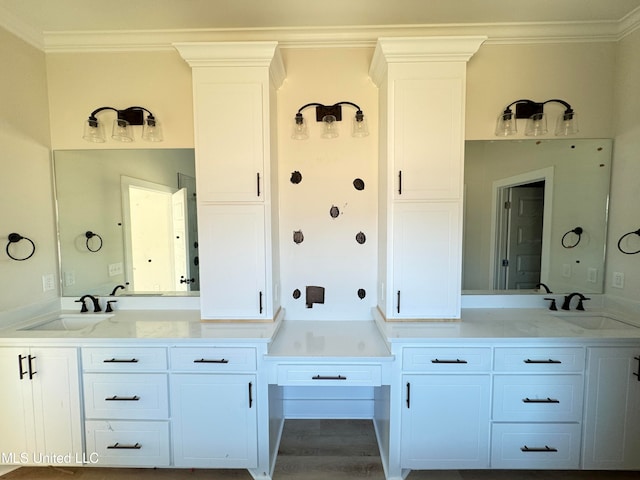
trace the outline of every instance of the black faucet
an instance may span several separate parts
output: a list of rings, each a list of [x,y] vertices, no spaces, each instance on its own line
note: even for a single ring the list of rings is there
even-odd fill
[[[570,310],[570,305],[571,301],[574,296],[579,296],[579,301],[575,310],[584,311],[583,301],[591,299],[586,297],[582,293],[575,292],[564,297],[564,301],[562,306],[562,310]]]
[[[110,294],[110,296],[115,296],[117,291],[120,289],[125,289],[125,286],[123,285],[118,285],[114,287],[114,288]]]
[[[536,288],[540,288],[540,287],[544,288],[545,292],[545,293],[549,294],[553,293],[552,292],[546,284],[542,283],[538,283],[537,285],[536,283]]]
[[[89,312],[88,311],[88,310],[85,303],[85,299],[88,298],[92,300],[94,308],[94,313],[100,312],[102,310],[101,309],[98,298],[92,295],[86,294],[88,295],[84,295],[79,299],[74,302],[80,302],[82,306],[81,309],[81,313]]]

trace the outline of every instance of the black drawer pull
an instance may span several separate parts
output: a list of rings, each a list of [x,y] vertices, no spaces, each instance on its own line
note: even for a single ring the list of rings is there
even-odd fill
[[[133,445],[122,445],[117,442],[113,445],[111,445],[107,446],[107,449],[140,449],[143,447],[137,442]]]
[[[18,355],[19,373],[19,377],[21,381],[28,372],[23,370],[23,360],[27,359],[27,357],[20,354]]]
[[[436,364],[466,364],[469,363],[465,360],[458,359],[452,360],[444,360],[436,358],[436,359],[431,360],[431,363]]]
[[[633,358],[638,361],[638,372],[632,374],[638,378],[638,381],[640,381],[640,356],[637,356]]]
[[[559,451],[555,448],[551,447],[545,445],[544,447],[529,447],[525,446],[521,447],[521,451],[524,452],[528,453],[545,452],[555,452]]]
[[[112,359],[107,359],[103,360],[103,363],[137,363],[140,361],[139,360],[135,358],[128,359],[124,359],[110,358]]]
[[[28,359],[29,377],[30,381],[37,372],[34,368],[33,363],[33,362],[36,358],[35,356],[29,355],[28,354]]]
[[[206,363],[221,364],[225,364],[229,363],[229,360],[223,358],[221,359],[208,359],[200,358],[202,359],[197,359],[192,362],[195,363]]]
[[[317,375],[312,377],[313,380],[347,380],[347,377],[341,375],[333,376],[325,376]]]
[[[522,401],[525,403],[549,403],[558,404],[561,402],[558,400],[547,397],[546,399],[536,399],[524,398]]]
[[[563,363],[559,360],[548,359],[540,360],[535,360],[528,359],[524,360],[524,363],[529,364],[560,364]]]
[[[105,401],[139,401],[140,399],[141,398],[136,395],[135,395],[131,397],[122,397],[115,395],[113,397],[109,397],[105,398]]]

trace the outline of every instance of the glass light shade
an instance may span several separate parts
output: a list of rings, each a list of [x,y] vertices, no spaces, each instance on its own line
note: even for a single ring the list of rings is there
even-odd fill
[[[296,117],[292,134],[292,138],[298,140],[303,140],[308,139],[308,132],[306,120],[302,116]]]
[[[498,118],[496,126],[495,135],[498,136],[508,136],[513,135],[517,133],[517,124],[515,114],[510,110],[502,113]]]
[[[154,117],[149,117],[143,124],[142,134],[142,138],[144,141],[155,142],[160,142],[163,140],[162,129],[160,124]]]
[[[367,120],[362,114],[359,119],[357,115],[354,117],[352,125],[352,137],[365,137],[369,135]]]
[[[565,112],[559,115],[557,120],[556,127],[554,132],[556,136],[569,136],[578,133],[578,125],[575,112],[571,111],[572,112]]]
[[[131,125],[126,120],[120,119],[116,119],[113,124],[112,137],[115,140],[123,142],[134,142],[133,133]]]
[[[84,125],[84,130],[83,139],[89,142],[100,143],[104,143],[105,141],[104,129],[103,124],[97,121],[87,120]]]
[[[326,139],[335,138],[339,136],[339,134],[336,119],[336,117],[332,115],[326,115],[323,119],[323,131],[320,137]]]
[[[538,136],[543,135],[547,133],[547,126],[546,115],[543,113],[536,113],[526,120],[527,122],[524,134],[527,136]]]

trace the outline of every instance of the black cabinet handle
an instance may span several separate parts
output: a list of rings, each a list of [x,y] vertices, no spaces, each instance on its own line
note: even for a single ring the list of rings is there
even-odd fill
[[[317,375],[312,377],[312,380],[347,380],[347,377],[341,375],[333,376],[325,376]]]
[[[112,359],[107,359],[103,360],[103,363],[137,363],[140,361],[139,360],[135,358],[127,359],[122,359],[110,358]]]
[[[252,394],[252,382],[249,382],[248,385],[248,392],[249,408],[252,408],[253,401]]]
[[[632,374],[635,375],[638,379],[639,382],[640,380],[640,356],[637,356],[633,358],[638,361],[638,372]]]
[[[192,362],[195,363],[201,363],[205,364],[209,363],[216,364],[225,364],[229,363],[229,360],[223,358],[221,359],[208,359],[200,358],[202,359],[197,359]]]
[[[544,447],[529,447],[525,445],[525,446],[521,447],[521,451],[526,453],[547,452],[555,452],[559,451],[555,448],[551,447],[545,445]]]
[[[431,360],[431,363],[436,364],[466,364],[469,363],[465,360],[458,359],[452,360],[440,359],[436,358],[436,359]]]
[[[141,398],[136,395],[135,395],[131,397],[122,397],[115,395],[113,397],[109,397],[105,398],[105,401],[139,401],[140,399]]]
[[[111,445],[107,446],[107,449],[140,449],[143,447],[138,443],[137,442],[133,445],[125,445],[127,444],[122,445],[117,442],[113,445]]]
[[[408,410],[410,407],[410,385],[409,381],[406,385],[406,403]]]
[[[22,363],[27,357],[20,354],[18,355],[19,373],[19,379],[20,377],[21,381],[28,372],[23,370],[23,363]]]
[[[262,314],[263,312],[263,293],[261,290],[259,293],[259,313]]]
[[[37,372],[34,368],[33,361],[34,359],[35,361],[36,357],[31,355],[28,355],[28,361],[29,377],[30,381]]]
[[[524,363],[529,364],[559,364],[563,363],[559,360],[547,359],[536,360],[526,359],[525,358]]]
[[[400,311],[400,305],[401,293],[399,289],[397,292],[397,312],[399,315]]]
[[[261,196],[260,183],[260,174],[258,171],[256,174],[256,186],[257,196],[259,197]]]
[[[561,402],[558,400],[547,397],[546,399],[534,399],[526,398],[522,399],[523,404],[524,403],[549,403],[558,404]]]
[[[398,194],[401,195],[402,193],[402,172],[403,171],[399,170],[398,177]]]

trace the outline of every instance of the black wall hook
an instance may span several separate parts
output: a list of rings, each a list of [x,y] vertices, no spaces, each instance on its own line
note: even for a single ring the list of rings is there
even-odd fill
[[[34,243],[32,240],[17,233],[11,233],[7,236],[9,241],[6,247],[6,252],[9,257],[14,260],[19,261],[23,261],[28,259],[32,257],[35,252],[36,248]],[[13,256],[10,252],[10,248],[11,244],[20,242],[21,240],[25,240],[31,244],[31,252],[26,257],[20,258]]]
[[[86,239],[85,243],[88,250],[93,253],[97,252],[101,249],[103,245],[103,241],[101,236],[93,232],[89,231],[88,230],[85,234]],[[99,241],[99,245],[98,248],[92,249],[89,244],[90,239],[95,238],[93,237],[97,237]]]
[[[640,229],[637,229],[639,230],[629,232],[621,236],[619,240],[618,239],[617,247],[622,254],[632,255],[640,253],[640,249],[636,251],[627,251],[622,248],[622,242],[625,238],[630,236],[634,234],[640,236]]]
[[[584,231],[582,227],[577,227],[569,231],[564,234],[561,240],[562,246],[565,248],[573,248],[577,246],[580,242],[582,233]],[[573,232],[577,237],[577,241],[573,244],[567,244],[566,241],[566,237]]]

